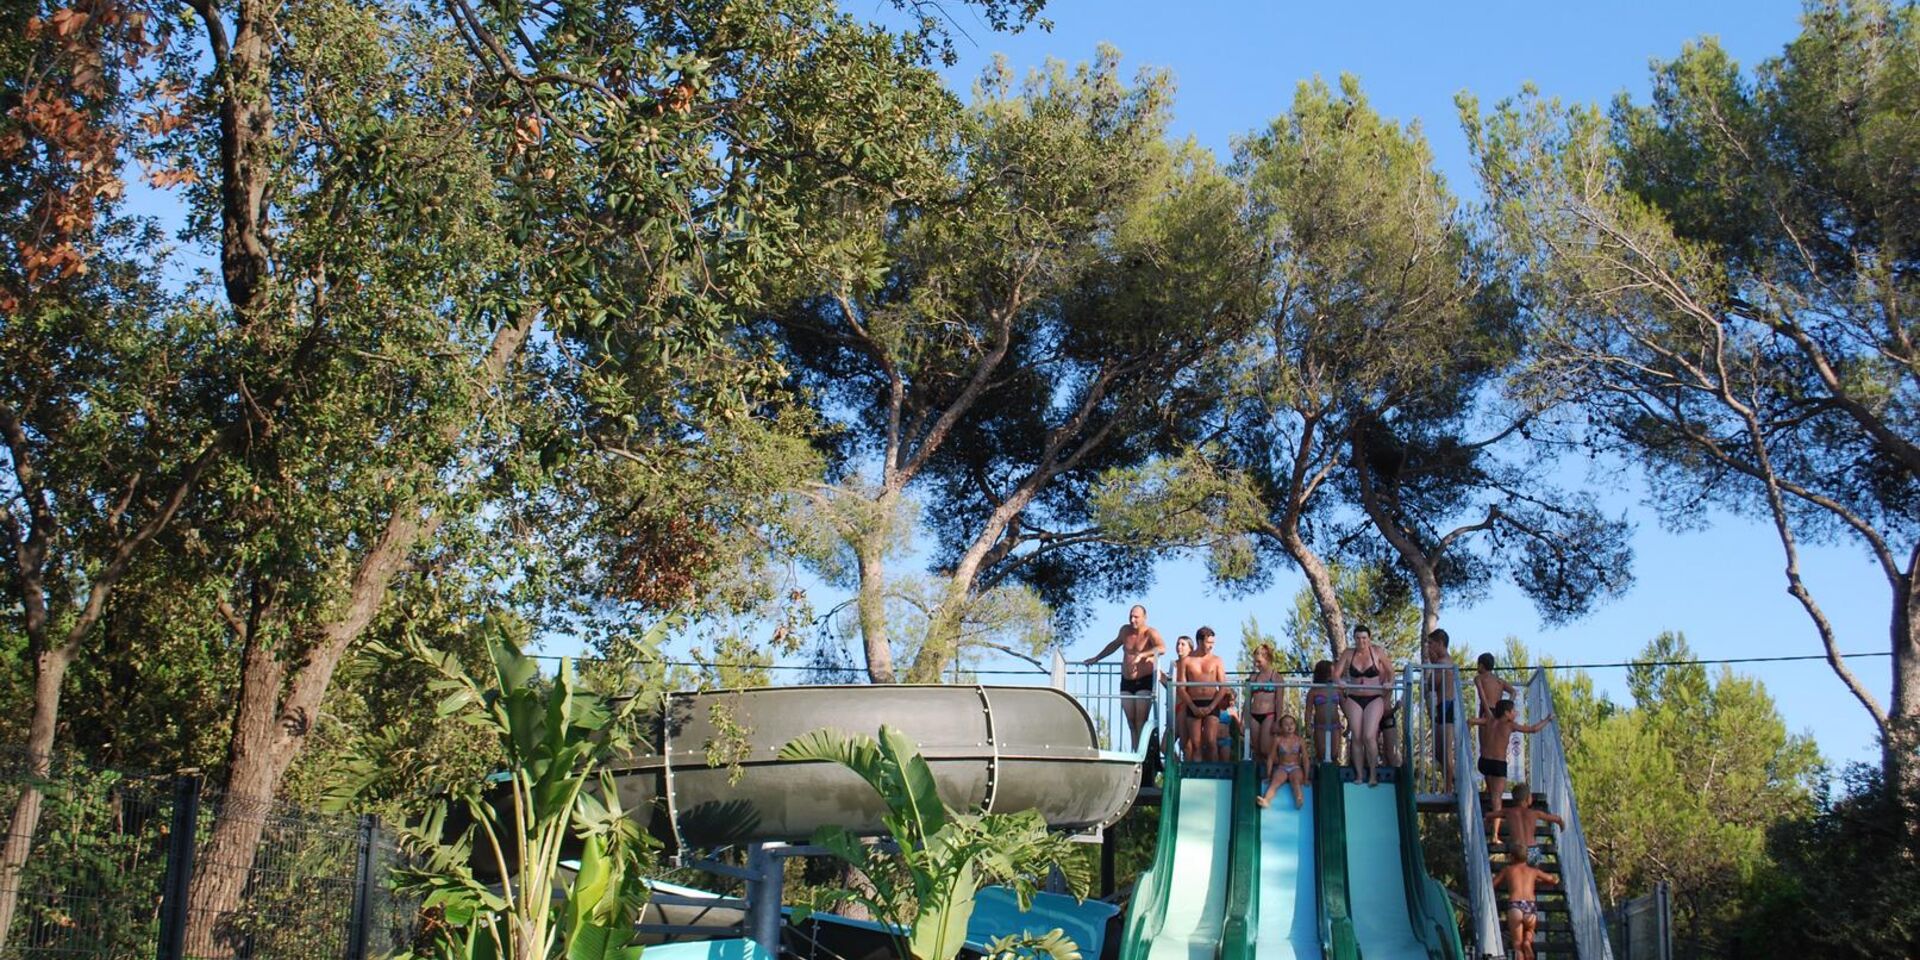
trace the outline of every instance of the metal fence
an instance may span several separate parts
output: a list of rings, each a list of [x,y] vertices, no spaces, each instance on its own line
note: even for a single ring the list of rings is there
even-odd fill
[[[204,956],[250,960],[281,958],[360,960],[387,955],[408,946],[418,910],[391,892],[385,879],[402,856],[394,840],[372,817],[317,814],[280,803],[223,798],[195,776],[142,776],[60,762],[38,777],[17,753],[0,766],[0,823],[11,842],[20,799],[30,784],[40,790],[40,814],[25,865],[16,875],[0,871],[0,900],[14,896],[12,919],[0,938],[0,960],[71,958],[184,960]],[[259,842],[247,863],[222,863],[209,852],[214,823],[222,814],[259,828]],[[210,918],[194,914],[189,900],[195,877],[230,871],[239,889],[237,907]],[[211,933],[190,942],[189,931]]]
[[[1618,960],[1671,960],[1673,953],[1672,921],[1670,889],[1666,881],[1656,882],[1652,892],[1617,905],[1607,916],[1612,942],[1618,946]]]

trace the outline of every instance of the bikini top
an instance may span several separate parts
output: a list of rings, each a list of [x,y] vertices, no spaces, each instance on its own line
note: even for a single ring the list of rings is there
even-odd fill
[[[1377,661],[1371,665],[1364,671],[1356,670],[1353,661],[1349,660],[1346,670],[1347,675],[1349,679],[1368,678],[1373,678],[1379,676],[1380,672],[1377,667]]]

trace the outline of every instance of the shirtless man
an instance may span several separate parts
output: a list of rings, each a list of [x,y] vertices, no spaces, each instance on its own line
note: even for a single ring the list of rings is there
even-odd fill
[[[1557,884],[1556,876],[1522,861],[1518,845],[1509,845],[1507,849],[1507,863],[1492,880],[1496,889],[1504,887],[1508,897],[1506,917],[1511,955],[1515,960],[1534,960],[1534,939],[1538,922],[1538,913],[1535,888],[1540,883]]]
[[[1217,761],[1222,759],[1218,742],[1221,735],[1220,712],[1232,704],[1232,692],[1224,684],[1226,677],[1223,663],[1213,651],[1215,632],[1211,627],[1203,626],[1195,634],[1195,648],[1192,655],[1182,660],[1176,670],[1176,681],[1184,685],[1177,688],[1178,715],[1182,734],[1183,758],[1190,761]]]
[[[1485,815],[1492,823],[1490,836],[1497,841],[1503,816],[1508,827],[1508,847],[1519,846],[1526,850],[1526,863],[1537,866],[1541,862],[1542,854],[1537,839],[1538,823],[1545,822],[1564,827],[1564,821],[1558,816],[1536,808],[1528,784],[1516,781],[1511,788],[1511,803],[1501,812],[1490,811]]]
[[[1471,718],[1468,724],[1481,728],[1480,742],[1481,756],[1478,762],[1478,770],[1486,779],[1489,813],[1496,819],[1500,816],[1508,777],[1507,747],[1514,732],[1529,734],[1540,732],[1553,718],[1551,714],[1533,724],[1519,724],[1514,714],[1514,705],[1512,700],[1501,700],[1494,704],[1490,715]]]
[[[1139,747],[1143,728],[1151,711],[1151,701],[1158,656],[1166,651],[1164,639],[1155,628],[1148,626],[1146,607],[1136,604],[1130,610],[1128,624],[1120,628],[1116,638],[1094,656],[1082,661],[1086,666],[1100,661],[1118,649],[1123,649],[1121,664],[1121,707],[1130,727],[1134,749]]]

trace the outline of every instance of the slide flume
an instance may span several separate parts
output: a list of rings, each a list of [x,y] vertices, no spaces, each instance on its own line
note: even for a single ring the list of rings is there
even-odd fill
[[[1425,869],[1414,817],[1411,787],[1402,776],[1397,783],[1371,787],[1353,783],[1342,784],[1342,806],[1345,819],[1346,859],[1353,930],[1360,954],[1366,960],[1459,960],[1462,949],[1449,911],[1444,907],[1444,896]]]
[[[1164,782],[1160,823],[1153,865],[1142,874],[1132,896],[1119,960],[1216,960],[1227,913],[1234,784],[1230,779],[1182,775],[1182,763],[1169,765]]]
[[[1275,796],[1272,806],[1260,813],[1260,853],[1258,867],[1258,921],[1255,950],[1260,960],[1319,960],[1323,956],[1318,920],[1313,793],[1309,786],[1306,807],[1294,810],[1290,793],[1285,787]]]

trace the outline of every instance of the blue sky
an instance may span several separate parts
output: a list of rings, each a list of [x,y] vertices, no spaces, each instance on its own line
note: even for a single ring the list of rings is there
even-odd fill
[[[1235,137],[1254,131],[1285,110],[1299,81],[1351,72],[1383,115],[1421,123],[1448,183],[1471,196],[1471,169],[1452,100],[1463,89],[1490,103],[1530,82],[1561,99],[1605,102],[1621,92],[1644,98],[1651,59],[1673,57],[1687,41],[1712,35],[1746,66],[1775,54],[1798,30],[1799,3],[1773,0],[1730,2],[1477,3],[1389,2],[1339,4],[1053,0],[1047,7],[1054,31],[997,36],[963,15],[962,59],[946,76],[962,92],[998,52],[1020,71],[1052,58],[1086,60],[1101,41],[1116,45],[1130,66],[1167,67],[1177,79],[1175,136],[1190,136],[1224,156]],[[1528,602],[1511,588],[1497,589],[1478,606],[1448,609],[1443,621],[1459,644],[1496,651],[1509,633],[1564,663],[1628,659],[1661,630],[1681,630],[1703,658],[1820,653],[1819,641],[1802,609],[1785,593],[1779,544],[1766,524],[1720,514],[1706,530],[1678,534],[1664,531],[1630,484],[1607,494],[1607,503],[1636,520],[1636,585],[1629,594],[1574,625],[1546,630]],[[1199,563],[1175,559],[1163,564],[1155,583],[1140,595],[1103,604],[1068,654],[1089,655],[1123,622],[1128,604],[1142,601],[1162,629],[1187,633],[1207,622],[1232,639],[1249,614],[1271,632],[1279,627],[1301,580],[1286,572],[1261,596],[1231,600],[1209,591]],[[1830,760],[1873,759],[1871,720],[1823,662],[1739,666],[1768,685],[1791,729],[1813,733]],[[1887,650],[1887,588],[1862,551],[1839,545],[1811,549],[1803,560],[1806,576],[1850,652]],[[1880,656],[1851,662],[1884,703],[1889,686],[1888,660]],[[1594,671],[1600,688],[1624,699],[1622,670]],[[863,12],[856,4],[854,14],[885,18],[884,4]]]

